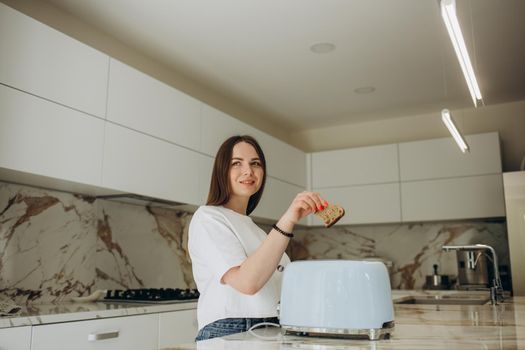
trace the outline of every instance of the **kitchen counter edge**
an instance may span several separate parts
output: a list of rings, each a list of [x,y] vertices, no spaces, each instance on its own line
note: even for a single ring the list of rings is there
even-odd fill
[[[72,302],[53,304],[36,304],[24,306],[19,314],[11,316],[6,316],[0,317],[0,329],[5,328],[25,326],[31,326],[56,323],[118,317],[146,314],[196,309],[197,305],[197,301],[190,301],[167,304],[149,304],[127,303],[94,302],[88,303],[76,303]]]

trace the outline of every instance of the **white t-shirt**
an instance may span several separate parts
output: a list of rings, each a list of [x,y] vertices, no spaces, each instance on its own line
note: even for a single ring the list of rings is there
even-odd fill
[[[230,268],[241,265],[248,256],[254,253],[268,235],[254,223],[250,217],[221,206],[201,206],[194,214],[189,227],[189,251],[192,262],[193,275],[200,294],[197,313],[199,329],[214,321],[225,318],[252,318],[275,317],[277,313],[276,308],[279,301],[282,277],[282,272],[276,270],[267,283],[254,295],[242,294],[229,285],[220,283],[221,278]],[[280,265],[285,266],[291,261],[285,253],[280,261]]]

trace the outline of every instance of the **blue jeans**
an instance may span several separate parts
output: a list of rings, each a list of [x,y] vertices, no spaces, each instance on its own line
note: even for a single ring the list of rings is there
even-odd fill
[[[228,335],[247,331],[249,329],[253,326],[260,323],[265,322],[269,322],[279,324],[278,317],[271,317],[269,318],[231,318],[221,319],[213,322],[203,327],[198,333],[195,341],[199,341]]]

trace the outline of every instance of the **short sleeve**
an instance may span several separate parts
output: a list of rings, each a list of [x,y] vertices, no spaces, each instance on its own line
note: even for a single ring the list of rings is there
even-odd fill
[[[199,212],[194,215],[190,224],[189,231],[189,246],[192,263],[200,266],[213,274],[219,281],[226,272],[233,267],[238,266],[247,258],[246,252],[232,229],[223,217],[204,212]]]

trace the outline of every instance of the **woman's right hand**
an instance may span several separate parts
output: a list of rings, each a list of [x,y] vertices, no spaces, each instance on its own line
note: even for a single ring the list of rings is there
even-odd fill
[[[281,219],[290,224],[294,225],[298,223],[302,218],[312,213],[322,210],[328,206],[328,202],[322,198],[320,194],[316,192],[311,192],[305,191],[296,195],[296,196],[287,210]]]

